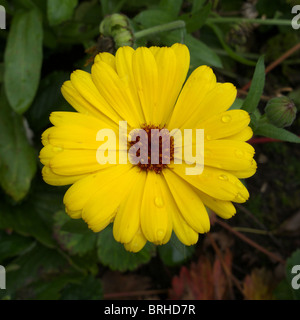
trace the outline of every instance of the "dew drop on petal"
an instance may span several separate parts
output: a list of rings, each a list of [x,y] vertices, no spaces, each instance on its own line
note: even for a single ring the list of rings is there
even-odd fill
[[[231,116],[227,115],[223,115],[225,116],[222,116],[221,121],[225,123],[227,123],[231,121]]]
[[[211,135],[208,135],[206,136],[207,140],[212,140],[212,139]]]
[[[164,202],[162,198],[160,197],[155,197],[154,202],[155,206],[159,208],[165,207],[164,206]]]
[[[165,233],[163,229],[158,229],[156,232],[156,233],[158,240],[158,241],[162,241],[165,235]]]
[[[53,147],[53,151],[57,153],[63,151],[64,149],[60,147]]]
[[[224,181],[228,181],[228,176],[225,175],[221,175],[220,174],[219,179]]]
[[[244,156],[244,152],[241,150],[237,150],[236,149],[235,154],[238,158],[243,158]]]

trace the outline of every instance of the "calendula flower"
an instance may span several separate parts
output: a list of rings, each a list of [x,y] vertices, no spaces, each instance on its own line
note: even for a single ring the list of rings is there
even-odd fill
[[[201,66],[194,70],[186,81],[190,60],[188,48],[181,44],[175,44],[171,47],[141,47],[135,50],[130,47],[120,47],[114,56],[108,53],[100,53],[96,57],[90,73],[78,70],[72,73],[70,81],[65,82],[62,87],[62,94],[77,112],[53,112],[49,118],[53,125],[43,133],[42,140],[44,146],[39,157],[44,165],[42,172],[44,180],[51,185],[72,185],[67,191],[64,197],[66,212],[74,219],[82,218],[94,232],[99,232],[113,222],[113,233],[116,241],[123,243],[127,250],[135,252],[141,250],[147,241],[160,245],[168,242],[173,231],[182,243],[189,246],[197,242],[199,233],[209,232],[210,224],[206,206],[225,219],[232,217],[236,212],[233,202],[242,203],[248,199],[249,194],[243,183],[238,179],[252,176],[256,170],[256,164],[253,158],[254,150],[246,141],[252,137],[249,114],[241,110],[228,110],[236,98],[236,88],[230,83],[218,83],[212,69],[207,66]],[[159,161],[152,164],[151,142],[153,138],[152,129],[170,131],[174,129],[178,131],[202,129],[204,134],[202,142],[203,170],[198,174],[187,174],[187,168],[195,168],[195,164],[186,161],[176,162],[176,151],[178,146],[171,137],[168,149],[170,153],[169,163],[163,161],[161,139],[158,146],[159,154]],[[121,159],[120,155],[135,150],[137,156],[145,155],[140,139],[130,140],[128,130],[143,129],[148,135],[148,147],[145,159],[137,163],[124,162],[110,163],[100,163],[97,153],[100,146],[107,146],[108,137],[99,137],[100,130],[105,129],[118,135],[120,131],[120,122],[128,124],[127,145],[118,139],[114,148],[109,148],[102,154],[107,156],[111,150],[114,158]],[[198,143],[191,142],[194,152]],[[135,142],[141,147],[136,149]],[[183,145],[188,140],[183,139]]]

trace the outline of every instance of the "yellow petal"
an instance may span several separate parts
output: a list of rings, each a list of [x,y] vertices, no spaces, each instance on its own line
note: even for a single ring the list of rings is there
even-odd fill
[[[74,112],[52,112],[50,116],[50,122],[57,127],[67,126],[74,125],[95,130],[105,129],[107,128],[112,130],[117,131],[118,127],[116,123],[109,119],[105,117],[98,117],[90,116],[85,114]]]
[[[140,120],[135,112],[133,107],[135,102],[131,95],[130,91],[125,84],[119,77],[115,70],[105,63],[100,61],[92,66],[92,79],[95,84],[101,95],[109,104],[122,118],[122,119],[126,120],[131,127],[136,128],[140,126]]]
[[[180,91],[185,80],[189,65],[189,56],[187,47],[183,45],[178,45],[175,49],[171,48],[163,47],[156,51],[155,55],[155,59],[157,64],[158,72],[158,96],[159,106],[154,114],[154,123],[165,124],[169,118],[174,107],[176,101],[178,97]],[[178,61],[180,56],[180,59],[185,59],[185,61]],[[179,54],[179,58],[177,55],[175,54]]]
[[[214,140],[210,141],[206,141],[204,147],[204,162],[206,166],[210,166],[226,170],[246,170],[252,166],[252,162],[254,154],[254,148],[246,142],[234,140]]]
[[[209,231],[210,227],[210,223],[208,215],[206,210],[201,200],[189,184],[178,176],[171,171],[173,170],[164,170],[163,173],[169,187],[176,203],[183,217],[187,223],[191,228],[200,233],[204,233]]]
[[[49,133],[48,139],[51,145],[65,149],[92,149],[96,153],[97,148],[101,145],[101,142],[96,141],[97,131],[82,127],[73,125],[58,127],[54,127],[50,134]]]
[[[134,252],[134,253],[138,252],[143,249],[147,241],[147,240],[143,234],[143,233],[140,227],[139,229],[132,239],[129,243],[124,244],[125,249],[130,252]]]
[[[102,116],[103,114],[96,108],[84,98],[80,95],[78,91],[76,90],[71,81],[66,81],[62,86],[61,90],[62,94],[66,100],[74,109],[82,114],[92,115],[96,117]]]
[[[179,210],[174,210],[172,213],[173,229],[178,239],[184,244],[188,246],[196,244],[198,240],[199,235],[186,221],[182,216]]]
[[[113,230],[113,234],[116,241],[123,243],[127,243],[131,242],[138,231],[140,226],[140,214],[143,195],[144,187],[146,179],[146,172],[137,172],[135,182],[127,197],[121,203],[114,221]]]
[[[132,67],[135,83],[143,111],[145,119],[147,123],[154,123],[154,115],[158,108],[158,71],[156,62],[154,57],[151,51],[147,48],[143,47],[139,47],[133,54]]]
[[[58,147],[52,146],[51,144],[47,144],[46,146],[42,148],[39,155],[40,161],[42,164],[49,167],[51,159],[52,159],[57,155],[62,152],[63,152],[63,149]]]
[[[208,140],[213,140],[228,137],[238,133],[247,127],[250,121],[250,116],[246,111],[240,110],[232,110],[216,114],[211,117],[205,121],[200,120],[196,128],[203,128],[205,136]]]
[[[192,116],[184,123],[184,128],[194,128],[196,124],[200,118],[203,122],[216,114],[222,113],[230,108],[234,101],[236,97],[237,92],[236,88],[233,84],[229,83],[217,83],[217,85],[209,92],[207,94],[201,102],[194,111]]]
[[[196,192],[203,202],[205,206],[206,206],[215,212],[216,214],[225,219],[230,219],[234,214],[235,216],[236,210],[233,204],[229,201],[227,201],[219,200],[208,195],[204,193],[199,190],[196,190]]]
[[[114,178],[112,176],[106,184],[104,180],[97,188],[97,191],[93,194],[85,204],[82,211],[82,217],[87,223],[90,229],[91,229],[95,232],[98,232],[104,229],[108,224],[112,222],[116,214],[118,208],[131,189],[135,181],[138,170],[136,167],[127,166],[123,165],[121,170],[125,171],[122,174]]]
[[[190,65],[190,54],[188,49],[187,46],[179,43],[175,43],[171,48],[172,48],[175,53],[175,54],[177,61],[177,67],[178,81],[182,84],[180,85],[181,87],[186,78]]]
[[[84,150],[88,149],[93,150],[96,156],[97,149],[103,144],[103,148],[110,150],[119,150],[121,146],[121,149],[127,152],[127,145],[119,145],[118,133],[115,133],[116,140],[109,140],[105,136],[103,141],[98,141],[97,137],[100,127],[96,130],[92,128],[84,127],[79,126],[70,124],[69,126],[54,127],[51,131],[48,136],[48,141],[52,146],[59,147],[65,149],[71,149]]]
[[[116,166],[88,175],[84,178],[76,182],[69,188],[65,194],[63,201],[65,205],[68,212],[81,212],[88,199],[93,196],[98,189],[107,184],[112,180],[110,179],[116,179],[128,170],[127,166],[121,165],[123,166]]]
[[[102,52],[98,54],[97,54],[94,60],[94,63],[100,62],[101,61],[106,63],[115,70],[116,70],[116,67],[115,56],[108,52]]]
[[[141,225],[143,233],[147,240],[156,244],[163,244],[169,241],[172,231],[172,223],[171,218],[172,204],[174,204],[174,200],[173,200],[169,190],[162,176],[152,171],[148,171],[147,176],[146,182],[145,184],[141,210]]]
[[[81,174],[92,173],[114,165],[115,164],[99,164],[96,157],[96,150],[87,150],[67,149],[63,149],[53,155],[49,151],[49,156],[52,156],[48,163],[42,162],[42,158],[41,161],[42,163],[49,166],[53,172],[59,175],[77,175]],[[54,147],[50,146],[54,149],[60,149],[62,148]],[[118,152],[116,152],[116,157],[118,160]],[[43,148],[40,154],[42,155]],[[44,149],[48,147],[47,145]]]
[[[58,175],[53,172],[49,167],[45,166],[44,166],[42,170],[42,175],[45,182],[50,185],[57,186],[61,186],[68,185],[72,184],[81,179],[86,177],[87,175],[67,176]]]
[[[66,213],[73,219],[80,219],[81,217],[81,211],[74,211],[68,210],[66,207],[65,209]]]
[[[91,74],[81,70],[75,70],[71,75],[71,81],[73,86],[86,101],[91,105],[98,110],[104,115],[118,123],[121,118],[116,112],[103,97],[99,92],[96,87],[92,79]]]
[[[205,166],[202,174],[198,175],[187,175],[184,169],[190,166],[183,164],[181,165],[173,165],[173,171],[177,174],[183,179],[201,191],[217,199],[227,201],[234,201],[239,200],[245,202],[249,198],[249,194],[245,186],[241,183],[237,177],[231,174],[226,171],[211,167]]]
[[[242,170],[237,170],[227,171],[234,175],[238,178],[241,179],[248,178],[252,176],[256,173],[257,168],[257,164],[255,160],[253,159],[252,158],[251,166],[246,169]]]
[[[41,137],[41,139],[43,146],[45,146],[49,144],[49,135],[50,133],[53,129],[53,127],[49,127],[51,128],[46,129],[43,133]]]
[[[251,139],[253,135],[253,131],[252,131],[251,127],[247,126],[249,127],[247,127],[239,132],[231,136],[226,137],[226,139],[231,140],[247,141]]]
[[[208,94],[216,85],[216,78],[211,68],[205,66],[201,66],[194,70],[187,80],[179,96],[169,123],[168,126],[169,129],[180,128],[192,117],[193,119],[196,115],[198,116],[197,110],[201,108],[202,102]],[[195,128],[192,126],[188,128]],[[197,120],[201,118],[198,117]]]
[[[131,107],[133,112],[135,112],[141,124],[145,123],[145,120],[137,89],[133,73],[132,64],[133,57],[135,50],[129,46],[125,46],[118,49],[116,53],[116,68],[118,75],[123,82],[130,94],[132,99],[133,99],[133,103]]]

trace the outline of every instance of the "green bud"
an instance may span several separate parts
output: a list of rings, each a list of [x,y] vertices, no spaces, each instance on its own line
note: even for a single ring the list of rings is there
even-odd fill
[[[100,25],[100,33],[104,36],[113,38],[115,42],[115,46],[117,50],[120,46],[132,46],[133,44],[133,32],[131,29],[129,20],[125,15],[116,13],[108,16],[104,18]]]
[[[296,117],[297,109],[293,101],[289,98],[285,96],[281,96],[283,97],[278,97],[270,99],[267,104],[265,110],[266,115],[268,120],[277,127],[282,128],[289,126],[292,124]]]

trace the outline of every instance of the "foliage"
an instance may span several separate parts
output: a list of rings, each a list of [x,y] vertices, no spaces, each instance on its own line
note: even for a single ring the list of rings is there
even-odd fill
[[[231,81],[240,89],[238,97],[232,108],[242,108],[251,114],[251,126],[255,135],[296,143],[300,142],[298,120],[289,128],[279,128],[270,123],[263,113],[266,101],[275,96],[288,94],[299,108],[299,73],[293,73],[293,65],[299,66],[299,53],[280,61],[275,60],[299,42],[300,33],[290,27],[292,1],[279,0],[275,7],[272,1],[262,0],[255,6],[252,1],[172,0],[66,0],[62,1],[50,0],[0,0],[7,12],[7,30],[0,31],[0,265],[5,266],[7,273],[7,290],[0,290],[0,299],[89,300],[102,299],[111,288],[102,286],[103,269],[132,280],[136,275],[141,280],[146,272],[152,288],[170,288],[163,297],[182,299],[299,299],[299,291],[291,289],[291,266],[300,263],[296,241],[283,238],[283,227],[277,227],[300,207],[295,190],[286,190],[281,181],[275,179],[273,189],[269,190],[268,201],[262,204],[260,178],[269,185],[271,178],[258,171],[258,180],[250,180],[253,197],[249,204],[258,226],[268,225],[265,238],[253,238],[267,247],[271,246],[286,263],[284,275],[273,281],[272,264],[262,253],[249,253],[249,247],[240,240],[239,244],[225,246],[222,232],[217,228],[214,234],[219,240],[208,248],[207,244],[211,239],[203,236],[195,246],[185,248],[173,234],[171,242],[158,248],[149,244],[138,254],[126,252],[122,245],[114,241],[111,226],[98,234],[93,233],[81,220],[71,220],[64,211],[62,200],[66,187],[50,187],[42,181],[38,153],[41,148],[40,135],[50,125],[49,116],[52,111],[72,109],[60,95],[60,86],[75,68],[89,69],[88,61],[99,51],[115,52],[117,43],[122,44],[123,39],[117,31],[113,35],[119,39],[99,35],[99,27],[104,18],[114,13],[121,13],[127,16],[129,23],[113,29],[127,32],[124,42],[129,37],[135,47],[143,45],[171,45],[176,42],[186,43],[191,53],[191,72],[199,65],[206,64],[213,67],[220,81]],[[259,155],[283,161],[292,180],[288,184],[299,190],[299,151],[295,156],[281,147],[271,150],[258,150]],[[287,207],[281,204],[282,215],[267,217],[276,198],[286,198]],[[236,274],[233,263],[244,264],[244,253],[249,255],[247,270]],[[269,77],[266,65],[278,61],[273,74]],[[293,236],[298,235],[300,228],[293,228]],[[290,151],[298,145],[288,145]],[[237,209],[248,212],[250,208]],[[249,92],[247,84],[251,80]],[[232,239],[233,233],[226,236]]]

